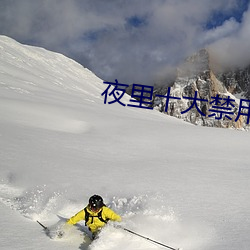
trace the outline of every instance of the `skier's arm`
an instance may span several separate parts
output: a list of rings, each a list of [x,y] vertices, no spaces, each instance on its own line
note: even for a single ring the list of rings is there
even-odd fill
[[[69,219],[67,222],[67,224],[73,225],[80,221],[80,220],[84,220],[85,216],[85,212],[86,211],[82,210],[80,211]]]
[[[120,216],[120,215],[117,214],[112,210],[106,207],[105,208],[105,216],[108,220],[109,219],[113,221],[117,221],[120,222],[122,220]]]

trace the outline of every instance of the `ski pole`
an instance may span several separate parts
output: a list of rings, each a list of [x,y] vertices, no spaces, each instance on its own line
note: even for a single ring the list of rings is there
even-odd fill
[[[43,227],[45,229],[43,230],[48,230],[48,228],[42,224],[42,223],[37,220],[37,223]]]
[[[156,241],[144,236],[130,230],[125,228],[121,228],[124,230],[130,233],[145,239],[152,242],[167,248],[173,250],[181,250],[178,248],[174,248],[166,245],[162,243]]]

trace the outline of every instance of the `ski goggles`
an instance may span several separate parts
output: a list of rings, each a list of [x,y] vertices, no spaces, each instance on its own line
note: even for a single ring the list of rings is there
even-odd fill
[[[96,212],[100,210],[102,208],[100,208],[96,206],[90,205],[89,207],[91,211]]]

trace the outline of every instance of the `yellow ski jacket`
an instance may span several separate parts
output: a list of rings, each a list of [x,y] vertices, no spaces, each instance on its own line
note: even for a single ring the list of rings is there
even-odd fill
[[[95,212],[91,211],[88,207],[85,208],[89,214],[89,216],[88,221],[85,221],[86,224],[92,233],[95,233],[107,223],[103,222],[109,220],[121,222],[121,217],[112,210],[109,208],[105,206],[103,206],[99,211]],[[85,210],[83,209],[73,216],[67,221],[67,225],[68,224],[74,225],[75,224],[81,220],[85,220]],[[105,221],[103,221],[98,218],[98,216],[100,213],[101,210],[101,217],[103,220]]]

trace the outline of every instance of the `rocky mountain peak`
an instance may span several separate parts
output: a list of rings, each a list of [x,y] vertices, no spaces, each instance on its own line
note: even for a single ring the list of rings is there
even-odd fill
[[[189,57],[178,67],[177,72],[177,77],[185,77],[187,76],[192,77],[196,75],[198,75],[205,74],[210,68],[209,52],[205,49],[201,49],[200,51]]]
[[[197,91],[199,91],[199,95],[204,98],[208,98],[219,93],[226,93],[227,90],[222,82],[218,80],[215,74],[212,69],[211,64],[210,55],[207,49],[202,49],[186,59],[185,62],[180,65],[177,70],[177,76],[174,85],[179,84],[185,86],[189,80],[196,79]]]
[[[250,87],[250,66],[249,68],[242,70],[217,73],[213,64],[208,49],[201,49],[201,50],[189,57],[178,67],[176,79],[171,86],[171,96],[178,98],[174,99],[169,99],[168,107],[166,109],[166,98],[156,97],[155,108],[172,116],[174,116],[197,125],[216,127],[234,128],[241,129],[247,129],[250,127],[246,122],[246,116],[241,116],[237,120],[240,99],[233,95],[237,93],[242,93],[242,96],[247,96],[248,92],[250,97],[249,85]],[[221,104],[230,99],[235,100],[232,106],[229,102],[226,108],[230,108],[230,115],[224,112],[222,117],[223,107],[220,113],[213,109],[215,98],[219,98]],[[195,106],[192,106],[192,99],[196,94],[197,100]],[[169,90],[165,87],[165,94]],[[182,112],[186,110],[190,110],[187,112]],[[163,91],[161,87],[161,95]],[[191,105],[193,108],[189,109]]]

